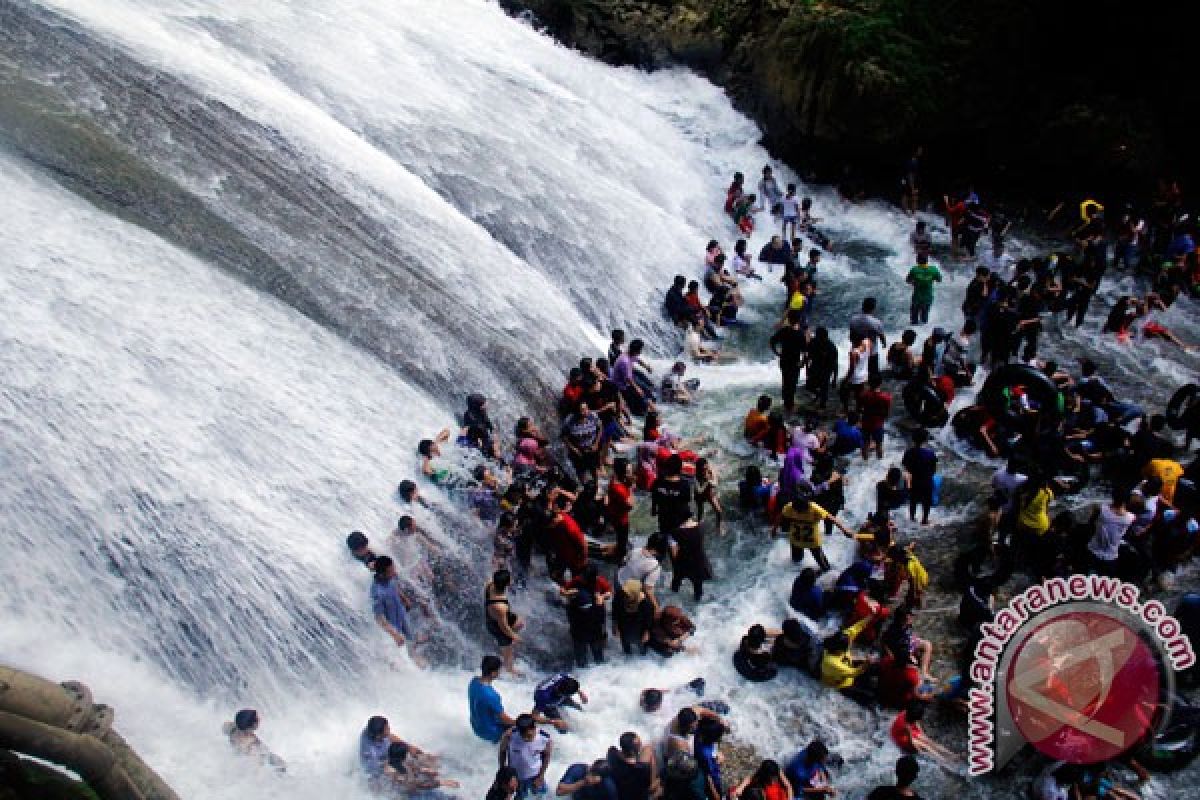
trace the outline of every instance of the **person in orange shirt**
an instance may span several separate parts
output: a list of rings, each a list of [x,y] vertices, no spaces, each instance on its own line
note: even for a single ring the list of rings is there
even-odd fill
[[[759,397],[755,408],[749,411],[746,415],[743,428],[744,438],[754,446],[765,444],[770,429],[769,414],[773,400],[770,396],[764,394]]]
[[[1173,498],[1179,479],[1184,474],[1184,468],[1176,461],[1159,457],[1148,462],[1141,472],[1144,478],[1157,477],[1162,481],[1162,490],[1160,495],[1167,504],[1173,504]]]

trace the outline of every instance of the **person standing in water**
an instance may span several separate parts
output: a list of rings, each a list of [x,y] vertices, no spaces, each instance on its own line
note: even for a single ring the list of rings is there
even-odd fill
[[[787,315],[787,325],[775,331],[769,341],[769,345],[779,360],[779,366],[781,378],[781,390],[785,411],[792,414],[795,407],[795,394],[801,369],[807,354],[808,346],[808,337],[803,324],[804,316],[803,311],[789,311]]]
[[[499,674],[503,663],[499,657],[489,654],[481,659],[480,675],[472,678],[468,688],[468,700],[470,724],[473,732],[480,738],[493,743],[498,743],[506,729],[515,724],[515,720],[504,711],[501,697],[492,685]]]
[[[780,201],[782,216],[782,226],[781,233],[784,241],[789,241],[796,236],[800,212],[799,205],[799,200],[796,195],[797,190],[795,184],[788,184],[786,194]],[[788,231],[790,225],[791,231],[790,237]]]
[[[923,256],[927,257],[931,254],[932,248],[932,236],[928,233],[926,222],[919,220],[916,224],[914,232],[910,236],[910,241],[914,254],[914,259]]]
[[[870,374],[878,374],[880,370],[878,359],[878,354],[881,349],[887,348],[887,342],[882,323],[875,314],[877,306],[876,297],[866,297],[862,302],[861,311],[851,316],[848,323],[850,341],[852,346],[857,346],[860,340],[865,338],[870,340],[870,354],[868,364]]]
[[[507,594],[511,581],[510,573],[505,569],[500,569],[494,573],[492,581],[486,585],[484,598],[485,626],[488,632],[495,640],[503,657],[503,667],[511,674],[517,674],[514,664],[514,644],[520,640],[519,633],[523,627],[523,623],[515,612],[511,610]]]
[[[838,518],[804,496],[800,496],[786,505],[781,512],[781,520],[787,526],[792,562],[798,564],[803,563],[805,551],[811,551],[822,573],[831,570],[831,565],[823,550],[821,529],[823,521],[830,521],[852,540],[855,533]],[[779,529],[777,524],[773,529],[773,534]]]
[[[370,595],[373,613],[379,626],[384,629],[399,647],[407,646],[410,654],[419,665],[424,666],[414,655],[412,649],[415,642],[415,638],[408,615],[413,603],[402,592],[393,558],[381,556],[374,561],[374,578],[371,586]]]
[[[516,718],[515,726],[504,732],[499,743],[498,756],[500,767],[510,766],[515,769],[520,783],[515,800],[521,800],[531,794],[537,796],[545,795],[547,791],[545,776],[554,748],[553,743],[548,734],[538,728],[531,714],[521,714]]]
[[[779,207],[782,197],[778,184],[773,176],[772,168],[768,165],[762,168],[762,178],[758,185],[758,195],[762,202],[762,207],[773,215],[779,215]]]
[[[829,338],[828,331],[824,326],[818,326],[814,332],[813,338],[809,341],[807,355],[806,390],[814,395],[818,409],[824,410],[828,403],[829,392],[836,379],[838,367],[838,354],[836,346]]]
[[[644,347],[644,342],[640,339],[634,339],[629,344],[626,352],[622,354],[612,365],[612,372],[609,378],[618,388],[630,413],[635,416],[644,416],[648,408],[652,407],[650,400],[637,384],[634,378],[634,365],[639,360]]]
[[[932,501],[934,482],[938,461],[936,453],[926,445],[930,434],[923,428],[918,428],[912,435],[912,446],[905,451],[902,458],[902,465],[910,476],[909,501],[910,519],[915,521],[918,507],[922,510],[921,525],[928,525]]]
[[[605,504],[605,518],[615,533],[616,541],[613,557],[617,563],[623,562],[628,551],[630,528],[630,514],[634,508],[633,493],[635,480],[632,466],[626,458],[620,457],[614,459],[612,477],[607,488]]]
[[[911,268],[906,278],[906,282],[913,286],[910,309],[910,323],[914,325],[928,323],[929,313],[934,297],[934,283],[942,281],[942,275],[936,266],[928,263],[928,255],[921,254],[916,257],[917,264]]]

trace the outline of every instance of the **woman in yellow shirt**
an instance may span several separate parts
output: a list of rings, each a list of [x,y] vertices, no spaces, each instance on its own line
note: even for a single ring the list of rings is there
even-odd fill
[[[824,640],[821,667],[821,682],[826,686],[837,689],[853,699],[871,703],[874,694],[869,685],[869,676],[873,670],[875,659],[871,657],[864,659],[854,659],[850,653],[850,648],[872,618],[867,617],[829,637]]]
[[[1040,536],[1048,530],[1050,523],[1048,512],[1048,505],[1054,497],[1053,493],[1046,485],[1027,496],[1020,508],[1018,519],[1018,525],[1026,531]]]
[[[1035,562],[1035,569],[1039,575],[1044,572],[1039,559],[1048,548],[1039,547],[1042,538],[1050,527],[1048,508],[1054,496],[1046,477],[1034,474],[1019,488],[1014,499],[1017,511],[1017,520],[1014,544],[1018,552],[1027,553]]]

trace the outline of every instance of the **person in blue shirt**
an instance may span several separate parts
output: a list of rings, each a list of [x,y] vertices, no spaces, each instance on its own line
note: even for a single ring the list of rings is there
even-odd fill
[[[831,450],[832,454],[836,456],[848,456],[862,449],[864,441],[863,433],[859,427],[859,413],[850,410],[845,417],[839,417],[834,423],[832,430],[836,437]]]
[[[468,701],[471,728],[476,735],[485,740],[494,743],[499,742],[505,730],[515,724],[515,720],[504,711],[502,700],[499,694],[492,685],[499,673],[503,663],[499,657],[492,655],[483,656],[481,664],[481,675],[472,679],[468,688]]]
[[[567,721],[563,719],[561,709],[564,705],[582,711],[582,705],[588,702],[587,696],[580,686],[578,680],[566,673],[558,673],[540,682],[535,689],[533,715],[537,724],[551,724],[560,732],[566,732],[569,728]],[[573,698],[578,695],[578,702]]]
[[[705,716],[699,721],[695,735],[694,754],[701,772],[705,777],[706,792],[708,800],[723,800],[724,790],[719,753],[719,742],[728,729],[720,719]]]
[[[838,575],[832,591],[824,596],[825,608],[848,609],[852,608],[860,592],[869,589],[869,584],[873,570],[873,565],[870,561],[863,559],[857,559]]]
[[[822,587],[817,583],[818,573],[814,568],[805,568],[794,580],[789,601],[789,605],[796,611],[803,614],[814,620],[819,620],[824,611],[824,593]]]
[[[796,800],[822,800],[827,796],[832,796],[837,792],[830,784],[829,774],[825,765],[829,757],[828,749],[822,741],[816,739],[792,758],[785,768],[785,775],[792,787]]]
[[[902,458],[902,466],[910,474],[909,505],[910,519],[915,520],[919,506],[922,511],[921,525],[928,525],[930,509],[933,504],[934,476],[937,470],[938,460],[936,453],[926,445],[930,437],[928,432],[923,428],[918,428],[912,435],[913,445],[906,450]]]
[[[378,624],[391,636],[398,646],[403,647],[413,635],[408,615],[409,603],[400,590],[398,575],[393,560],[387,556],[376,557],[374,564],[374,579],[371,586],[370,595],[373,613]]]

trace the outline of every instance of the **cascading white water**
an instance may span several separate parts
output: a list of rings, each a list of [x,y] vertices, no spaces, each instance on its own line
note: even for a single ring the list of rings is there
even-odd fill
[[[5,137],[0,238],[0,457],[10,476],[0,493],[6,557],[0,561],[0,657],[57,679],[82,678],[117,709],[120,729],[186,798],[361,796],[351,751],[366,717],[382,712],[402,734],[446,754],[447,771],[465,780],[464,796],[480,796],[495,758],[466,728],[464,669],[416,671],[368,619],[364,573],[344,557],[343,535],[359,527],[382,546],[398,512],[392,487],[413,472],[415,441],[450,422],[466,391],[484,390],[511,419],[581,353],[597,351],[610,325],[645,334],[663,356],[676,344],[657,321],[661,292],[676,272],[695,275],[704,240],[731,238],[719,201],[734,169],[752,176],[765,161],[754,127],[712,86],[688,73],[615,70],[580,58],[483,2],[262,2],[236,9],[201,0],[7,3],[2,68],[69,100],[64,115],[96,138]],[[750,689],[735,678],[728,653],[749,623],[779,620],[792,570],[783,548],[739,542],[698,616],[700,653],[668,661],[616,661],[584,674],[592,702],[575,735],[560,738],[553,778],[571,761],[593,759],[626,728],[656,736],[667,718],[640,715],[633,699],[643,685],[673,686],[704,673],[714,694],[732,702],[739,737],[779,757],[820,731],[855,765],[844,785],[868,786],[894,759],[875,722],[804,680]],[[843,210],[828,191],[816,191],[830,233],[860,249],[824,260],[822,313],[841,344],[844,316],[867,287],[880,289],[891,329],[902,325],[905,290],[885,288],[903,272],[908,219],[876,204]],[[230,755],[218,727],[241,704],[264,713],[263,738],[291,763],[284,779],[248,769]],[[756,361],[696,371],[710,388],[774,388],[774,369]],[[483,529],[419,514],[444,549],[478,547]],[[743,409],[705,407],[698,419],[676,421],[730,442]],[[962,275],[942,287],[933,322],[953,325]],[[851,518],[864,506],[881,466],[873,465],[850,484]],[[1196,366],[1169,353],[1132,373],[1168,375]],[[500,684],[511,711],[529,700],[529,680]],[[769,282],[747,290],[764,315],[778,290]],[[272,278],[240,272],[252,244]],[[462,661],[475,662],[483,643],[469,641]],[[230,256],[213,242],[248,242]],[[163,209],[159,197],[196,201]],[[81,178],[70,165],[94,164]]]

